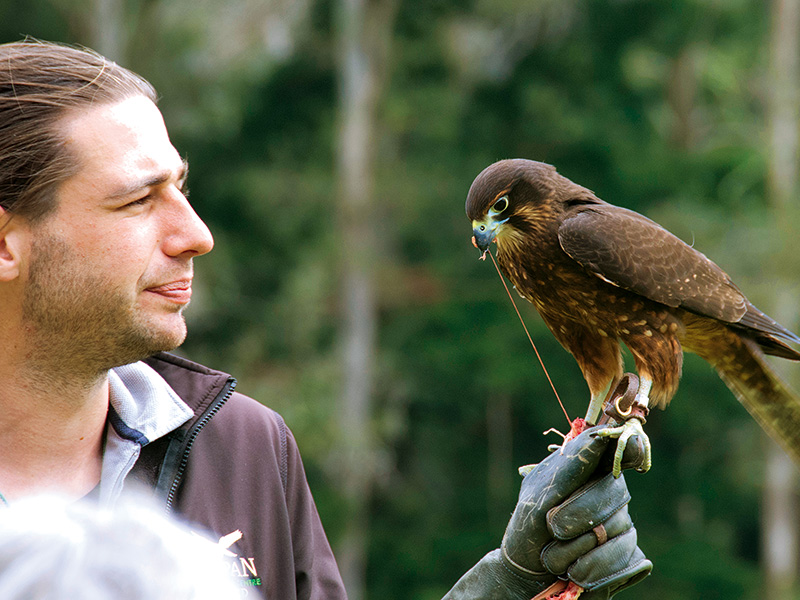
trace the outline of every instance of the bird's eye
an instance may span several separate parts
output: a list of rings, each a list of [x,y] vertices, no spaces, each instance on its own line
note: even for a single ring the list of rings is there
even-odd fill
[[[497,214],[502,213],[507,208],[509,203],[507,196],[503,196],[496,201],[492,207],[492,211]]]

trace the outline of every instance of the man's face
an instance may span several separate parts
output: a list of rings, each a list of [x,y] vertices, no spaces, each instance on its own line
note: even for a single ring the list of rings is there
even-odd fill
[[[57,193],[55,212],[33,227],[28,278],[23,301],[23,317],[38,349],[57,353],[70,346],[83,363],[103,370],[179,346],[187,335],[182,312],[191,297],[192,258],[212,250],[212,235],[182,194],[186,166],[170,142],[160,112],[148,98],[136,97],[113,104],[99,105],[67,115],[60,124],[67,140],[67,150],[77,160],[78,172],[63,183]]]

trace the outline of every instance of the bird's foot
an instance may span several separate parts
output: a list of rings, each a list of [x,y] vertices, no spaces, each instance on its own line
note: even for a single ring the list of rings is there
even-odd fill
[[[587,422],[582,418],[576,418],[571,423],[570,431],[565,435],[555,428],[551,428],[543,432],[543,435],[547,435],[551,433],[555,433],[563,439],[562,444],[552,444],[548,446],[548,451],[553,451],[557,449],[563,449],[563,447],[566,443],[580,435],[588,426]]]
[[[651,466],[651,445],[648,437],[644,432],[642,425],[642,421],[636,417],[631,417],[621,426],[603,429],[597,432],[597,435],[604,437],[611,437],[618,438],[617,446],[614,457],[612,473],[615,478],[619,477],[622,471],[621,463],[623,455],[629,440],[633,436],[639,436],[643,444],[644,452],[644,458],[642,462],[635,470],[643,473],[648,471]]]

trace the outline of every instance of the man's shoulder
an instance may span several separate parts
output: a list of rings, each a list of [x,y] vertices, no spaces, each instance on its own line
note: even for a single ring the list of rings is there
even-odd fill
[[[235,388],[235,381],[232,376],[227,373],[209,368],[179,356],[162,352],[148,358],[143,361],[164,379],[179,397],[194,410],[196,414],[200,413],[229,389]]]
[[[245,432],[252,433],[256,430],[260,430],[270,437],[291,435],[283,419],[277,412],[245,394],[234,392],[213,420],[217,425],[231,428],[237,432]]]
[[[259,430],[271,437],[276,436],[280,438],[286,435],[286,427],[281,416],[273,410],[244,394],[234,391],[236,381],[230,374],[217,370],[170,353],[159,353],[145,360],[195,412],[195,422],[210,410],[214,410],[213,419],[209,419],[209,426],[231,428],[233,434]]]

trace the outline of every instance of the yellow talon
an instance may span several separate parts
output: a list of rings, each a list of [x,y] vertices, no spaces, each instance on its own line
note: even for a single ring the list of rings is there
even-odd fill
[[[643,429],[641,421],[637,417],[632,417],[621,426],[603,429],[597,432],[597,435],[604,437],[613,437],[618,438],[617,447],[615,452],[612,470],[613,477],[617,478],[621,475],[622,469],[621,465],[623,455],[629,439],[635,435],[639,436],[642,441],[644,449],[644,459],[642,464],[635,469],[643,473],[648,471],[651,466],[651,446],[649,440]]]

